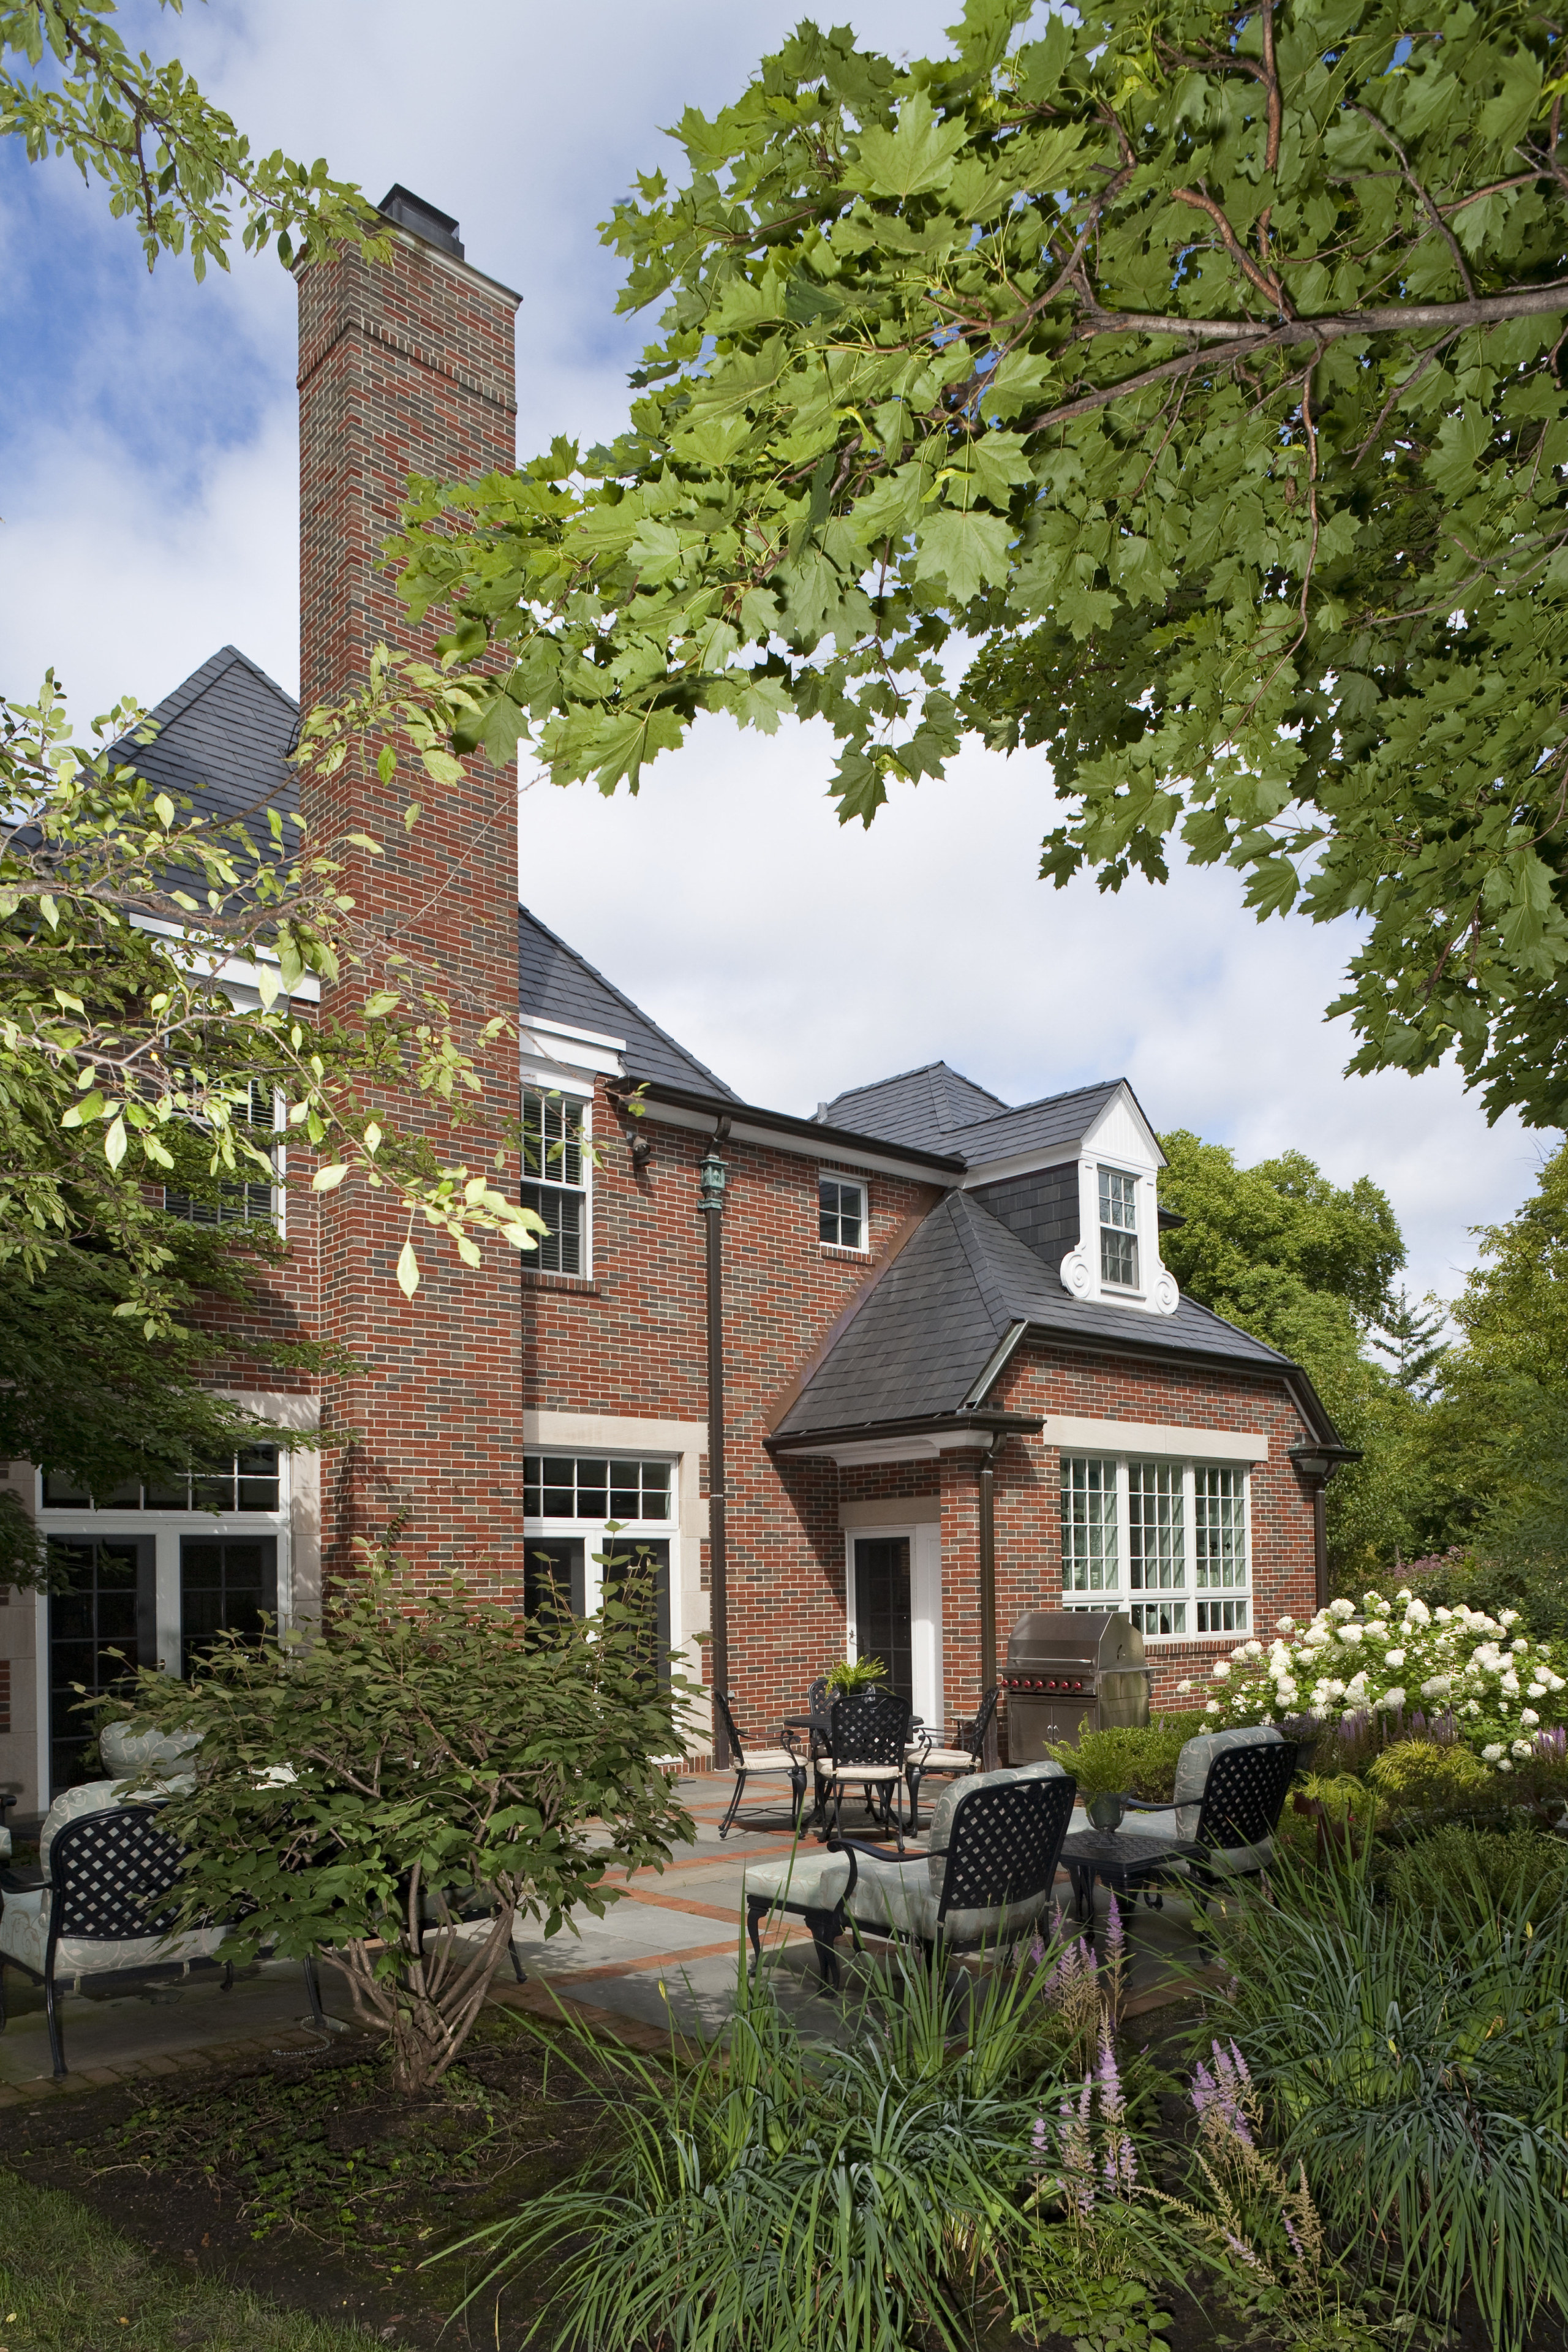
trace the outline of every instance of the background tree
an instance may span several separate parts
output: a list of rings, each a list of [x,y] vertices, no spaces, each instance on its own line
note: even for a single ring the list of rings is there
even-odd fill
[[[1047,751],[1066,819],[1046,836],[1045,875],[1165,877],[1172,856],[1236,866],[1258,911],[1365,919],[1342,997],[1358,1038],[1352,1067],[1426,1069],[1452,1050],[1489,1108],[1554,1124],[1568,1111],[1568,708],[1562,688],[1568,565],[1563,323],[1568,315],[1568,163],[1560,136],[1568,60],[1558,21],[1514,0],[1440,0],[1414,25],[1390,0],[1097,0],[1025,34],[1032,0],[968,0],[951,56],[895,61],[805,23],[730,108],[680,119],[683,185],[647,174],[603,232],[629,265],[621,308],[665,303],[625,436],[586,454],[563,440],[512,477],[422,490],[409,509],[406,589],[416,612],[456,604],[455,649],[501,666],[462,734],[503,757],[526,740],[557,779],[629,784],[705,710],[772,730],[786,713],[826,718],[841,748],[833,786],[845,818],[870,819],[892,782],[941,772],[963,727]],[[961,692],[948,671],[956,639],[979,650]]]
[[[1445,1358],[1448,1308],[1431,1293],[1420,1307],[1413,1306],[1404,1285],[1392,1294],[1376,1328],[1369,1333],[1372,1348],[1388,1359],[1394,1377],[1400,1386],[1422,1402],[1429,1402],[1438,1382]]]
[[[1419,1397],[1368,1357],[1367,1340],[1391,1312],[1391,1285],[1405,1258],[1404,1243],[1388,1198],[1369,1177],[1338,1188],[1303,1154],[1295,1150],[1240,1170],[1231,1150],[1180,1130],[1161,1139],[1170,1164],[1159,1181],[1162,1204],[1181,1213],[1186,1223],[1162,1235],[1162,1255],[1189,1294],[1302,1364],[1348,1444],[1361,1448],[1363,1460],[1342,1467],[1328,1488],[1331,1566],[1337,1579],[1353,1579],[1429,1541],[1431,1507],[1423,1444],[1425,1411]]]

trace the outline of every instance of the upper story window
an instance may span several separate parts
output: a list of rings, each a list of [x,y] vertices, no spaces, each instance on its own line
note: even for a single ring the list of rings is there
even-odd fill
[[[524,1463],[524,1512],[529,1519],[561,1519],[662,1525],[671,1519],[671,1465],[668,1461],[598,1456],[528,1454]]]
[[[537,1237],[537,1253],[523,1263],[540,1271],[582,1276],[587,1269],[587,1198],[583,1105],[574,1100],[533,1089],[523,1089],[523,1167],[522,1202],[543,1219],[549,1230]]]
[[[169,1185],[163,1187],[164,1212],[193,1225],[216,1226],[271,1221],[274,1214],[274,1192],[271,1181],[251,1176],[222,1181],[207,1197],[196,1197]],[[254,1136],[272,1132],[275,1123],[272,1088],[252,1079],[244,1100],[231,1106],[231,1125]]]
[[[867,1202],[865,1184],[835,1175],[820,1175],[818,1180],[819,1236],[823,1244],[862,1252],[867,1248]]]
[[[1061,1553],[1064,1606],[1124,1609],[1146,1637],[1242,1633],[1248,1631],[1249,1596],[1247,1471],[1240,1467],[1109,1457],[1062,1457],[1060,1475]]]
[[[1100,1237],[1100,1270],[1102,1283],[1119,1287],[1136,1288],[1140,1280],[1137,1228],[1137,1178],[1102,1166],[1098,1177]]]
[[[195,1465],[186,1473],[161,1472],[142,1480],[132,1479],[98,1496],[57,1473],[43,1475],[42,1501],[44,1507],[85,1510],[133,1510],[220,1513],[252,1512],[276,1513],[279,1507],[279,1447],[268,1443],[243,1446],[235,1454]]]

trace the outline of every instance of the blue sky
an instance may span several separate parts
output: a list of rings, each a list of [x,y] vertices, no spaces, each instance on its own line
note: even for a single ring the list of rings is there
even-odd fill
[[[1034,879],[1039,839],[1054,818],[1049,772],[1035,754],[1006,761],[969,747],[946,782],[904,791],[868,834],[840,831],[823,795],[831,753],[812,727],[756,739],[715,721],[650,773],[637,802],[523,781],[521,886],[523,898],[750,1098],[802,1110],[845,1087],[941,1056],[1014,1101],[1107,1075],[1129,1076],[1156,1126],[1191,1128],[1250,1159],[1297,1144],[1342,1181],[1366,1171],[1387,1187],[1410,1244],[1412,1288],[1452,1295],[1474,1253],[1468,1228],[1510,1213],[1556,1138],[1486,1123],[1452,1073],[1346,1080],[1347,1031],[1321,1018],[1352,942],[1296,921],[1255,924],[1228,874],[1191,874],[1104,898],[1089,882],[1058,894]],[[53,663],[85,714],[128,690],[156,700],[221,643],[235,641],[291,688],[298,682],[294,291],[275,260],[246,261],[198,286],[169,262],[149,278],[133,236],[63,163],[29,167],[15,144],[0,151],[0,677],[20,695]],[[595,229],[637,170],[677,162],[658,126],[730,100],[798,12],[771,0],[579,0],[572,8],[511,0],[214,0],[177,19],[142,0],[124,10],[128,38],[184,62],[263,148],[327,160],[374,198],[398,179],[459,217],[470,261],[520,290],[520,444],[525,456],[562,430],[588,441],[617,426],[642,327],[613,313],[618,270]],[[952,0],[838,0],[863,41],[901,52],[940,49]]]

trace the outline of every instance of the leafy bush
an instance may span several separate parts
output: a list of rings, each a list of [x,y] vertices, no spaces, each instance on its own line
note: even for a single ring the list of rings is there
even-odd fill
[[[856,1660],[841,1659],[830,1668],[826,1678],[828,1697],[848,1696],[873,1687],[887,1676],[888,1667],[880,1658],[867,1657]]]
[[[1205,1935],[1231,1977],[1220,2007],[1264,2096],[1287,2164],[1304,2163],[1316,2204],[1331,2231],[1400,2294],[1447,2326],[1467,2294],[1473,2296],[1498,2352],[1518,2352],[1539,2310],[1568,2317],[1568,1942],[1561,1928],[1533,1934],[1520,1901],[1468,1919],[1380,1899],[1366,1859],[1339,1873],[1306,1874],[1283,1859],[1273,1873],[1274,1903],[1247,1892],[1209,1907]]]
[[[1076,1776],[1080,1797],[1086,1800],[1103,1793],[1121,1793],[1152,1801],[1171,1800],[1177,1759],[1186,1739],[1212,1727],[1199,1711],[1152,1718],[1147,1726],[1110,1727],[1085,1731],[1076,1744],[1058,1743],[1048,1746],[1047,1754]]]
[[[1428,1811],[1463,1805],[1478,1798],[1489,1799],[1497,1782],[1489,1767],[1468,1748],[1419,1738],[1394,1742],[1373,1759],[1366,1776],[1381,1799],[1393,1808]]]
[[[1500,1619],[1505,1608],[1516,1613],[1519,1630],[1537,1641],[1555,1643],[1568,1640],[1568,1561],[1551,1557],[1500,1559],[1457,1547],[1446,1554],[1410,1561],[1403,1572],[1410,1588],[1435,1611],[1443,1605],[1454,1610],[1462,1605]]]
[[[530,1618],[453,1587],[424,1591],[384,1559],[335,1599],[320,1633],[251,1643],[226,1636],[187,1683],[143,1671],[134,1686],[136,1723],[199,1738],[188,1781],[171,1784],[166,1823],[189,1849],[178,1895],[181,1916],[235,1921],[226,1952],[242,1960],[267,1944],[285,1958],[331,1951],[362,2022],[389,2034],[399,2088],[427,2088],[454,2060],[509,1949],[517,1916],[542,1916],[552,1935],[577,1904],[600,1914],[613,1898],[608,1868],[659,1863],[695,1829],[656,1759],[679,1748],[686,1683],[661,1683],[647,1663],[651,1595],[634,1572],[591,1622],[548,1611]],[[475,1899],[489,1915],[475,1937],[447,1932]]]
[[[1461,1938],[1487,1916],[1527,1918],[1538,1931],[1543,1920],[1560,1908],[1568,1892],[1568,1845],[1525,1825],[1502,1832],[1447,1822],[1398,1852],[1387,1874],[1393,1898],[1408,1908],[1434,1915],[1447,1936]]]

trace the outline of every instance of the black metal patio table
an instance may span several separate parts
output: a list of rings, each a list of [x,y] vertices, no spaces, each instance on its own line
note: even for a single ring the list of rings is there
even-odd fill
[[[1087,1829],[1068,1834],[1061,1848],[1061,1861],[1071,1879],[1076,1916],[1092,1921],[1093,1887],[1097,1878],[1118,1895],[1134,1897],[1143,1889],[1158,1885],[1168,1874],[1171,1863],[1197,1857],[1203,1850],[1194,1843],[1144,1833]]]

